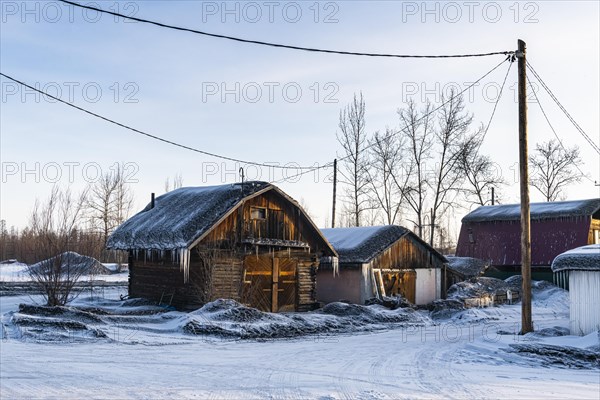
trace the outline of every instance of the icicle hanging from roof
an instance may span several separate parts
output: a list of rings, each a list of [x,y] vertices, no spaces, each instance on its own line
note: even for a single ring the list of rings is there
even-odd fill
[[[337,257],[331,257],[332,263],[333,275],[334,277],[339,276],[339,258]]]
[[[184,283],[187,283],[189,279],[189,271],[190,253],[189,249],[185,248],[181,248],[183,249],[179,249],[179,259],[180,271],[184,271]]]

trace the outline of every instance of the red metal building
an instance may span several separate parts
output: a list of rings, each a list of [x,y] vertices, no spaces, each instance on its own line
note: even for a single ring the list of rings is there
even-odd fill
[[[570,249],[589,244],[600,243],[600,198],[584,200],[538,203],[531,203],[531,221],[532,267],[537,267],[537,272],[547,272],[550,279],[551,275],[549,267],[556,256]],[[519,270],[521,259],[520,232],[520,204],[510,204],[509,205],[481,206],[464,217],[455,254],[460,257],[475,257],[490,262],[492,268],[490,274],[501,272],[512,274]]]

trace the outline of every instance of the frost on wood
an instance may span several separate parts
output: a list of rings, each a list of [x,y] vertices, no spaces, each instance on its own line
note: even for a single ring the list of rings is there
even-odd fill
[[[530,213],[531,219],[541,219],[571,217],[588,217],[600,210],[600,198],[583,200],[554,202],[535,203],[531,203],[530,208]],[[482,206],[468,214],[462,219],[462,222],[479,222],[497,220],[520,220],[520,204],[508,204],[506,205]]]
[[[184,274],[184,282],[188,282],[189,277],[190,247],[196,239],[208,231],[225,215],[247,196],[267,187],[268,183],[260,182],[246,182],[248,183],[203,187],[191,187],[178,189],[156,198],[154,208],[150,203],[140,212],[121,225],[108,239],[107,247],[111,249],[128,250],[133,251],[134,256],[139,260],[139,252],[143,251],[144,260],[163,259],[166,251],[170,251],[173,264],[179,264],[181,270]]]
[[[373,258],[380,252],[384,250],[403,236],[409,232],[405,227],[393,225],[387,226],[359,227],[322,229],[322,233],[339,254],[339,261],[343,263],[350,263],[354,262],[361,263],[369,262]]]
[[[245,197],[270,185],[263,182],[245,182],[247,183],[204,187],[190,187],[177,189],[156,198],[154,208],[149,204],[140,212],[121,225],[108,239],[107,247],[112,249],[127,250],[144,249],[167,250],[176,250],[189,247],[196,239],[209,230],[212,226]]]

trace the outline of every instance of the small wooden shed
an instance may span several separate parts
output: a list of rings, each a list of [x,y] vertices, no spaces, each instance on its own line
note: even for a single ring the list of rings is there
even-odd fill
[[[446,271],[446,277],[445,284],[446,290],[456,283],[462,282],[471,278],[482,276],[489,266],[489,262],[471,257],[466,257],[446,256],[448,263]]]
[[[343,300],[363,305],[366,300],[377,297],[400,295],[415,304],[426,304],[443,296],[444,287],[446,259],[439,253],[411,231],[401,226],[390,225],[386,226],[322,229],[323,234],[339,254],[339,265],[323,260],[317,279],[317,299],[324,303]]]
[[[600,244],[594,244],[580,247],[564,252],[555,258],[551,267],[559,282],[568,282],[570,302],[570,330],[572,335],[586,335],[600,330]]]
[[[219,298],[229,298],[264,311],[304,311],[316,307],[316,275],[321,257],[337,257],[336,253],[299,204],[274,185],[263,182],[248,182],[216,186],[180,188],[158,197],[143,210],[122,224],[108,239],[107,248],[129,251],[129,297],[142,297],[183,309],[195,308]]]

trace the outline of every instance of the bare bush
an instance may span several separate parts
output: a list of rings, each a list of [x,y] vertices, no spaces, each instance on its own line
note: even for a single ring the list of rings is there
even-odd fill
[[[28,272],[33,281],[39,286],[48,305],[51,306],[67,304],[73,297],[73,287],[85,270],[77,266],[75,257],[69,256],[69,252],[79,245],[79,236],[78,225],[81,221],[83,211],[86,201],[86,190],[75,197],[68,189],[64,191],[55,186],[47,200],[43,202],[36,201],[31,217],[30,226],[28,227],[30,252],[36,260],[35,264],[29,266]]]

